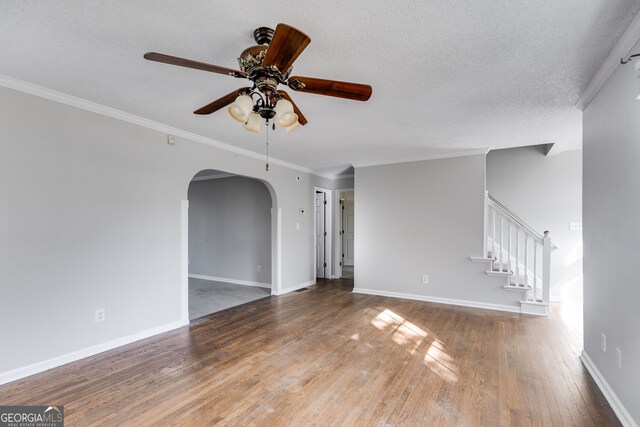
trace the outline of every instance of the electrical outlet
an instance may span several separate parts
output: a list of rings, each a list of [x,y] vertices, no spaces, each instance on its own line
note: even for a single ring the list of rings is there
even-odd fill
[[[425,275],[422,276],[422,281],[424,284],[428,284],[429,282],[429,276],[425,274]]]
[[[257,271],[260,272],[262,271],[262,267],[261,265],[257,265]]]
[[[618,348],[616,348],[616,358],[617,364],[619,369],[622,369],[622,353],[620,349]]]
[[[95,310],[95,321],[96,323],[105,321],[105,310],[104,308],[100,308]]]
[[[300,230],[300,223],[296,223],[296,230]]]
[[[606,353],[607,349],[606,335],[603,332],[601,335],[601,349],[603,353]]]

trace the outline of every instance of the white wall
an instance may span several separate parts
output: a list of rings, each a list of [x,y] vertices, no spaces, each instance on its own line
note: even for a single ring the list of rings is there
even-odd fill
[[[582,150],[567,151],[556,155],[545,156],[542,145],[489,151],[487,158],[487,191],[526,221],[542,232],[548,229],[553,242],[560,248],[552,252],[551,275],[551,299],[581,299],[582,283],[582,231],[569,231],[569,222],[582,222]]]
[[[193,274],[265,284],[271,284],[271,239],[272,207],[271,196],[266,186],[258,180],[242,177],[229,177],[225,178],[192,181],[188,191],[189,203],[189,273]]]
[[[624,66],[619,65],[611,77],[583,112],[583,169],[584,305],[584,350],[636,422],[640,425],[640,310],[638,306],[640,291],[638,268],[640,253],[640,103],[636,98],[639,88],[633,63]],[[606,334],[608,350],[605,354],[600,349],[600,333]],[[617,368],[615,347],[623,351],[622,369]],[[640,52],[640,42],[630,52]]]
[[[313,185],[311,175],[273,164],[267,173],[262,161],[218,148],[177,138],[174,146],[168,145],[164,133],[4,88],[0,88],[0,343],[0,377],[8,371],[164,325],[172,325],[181,320],[181,200],[187,199],[187,188],[192,177],[203,169],[215,169],[260,179],[271,186],[275,209],[281,209],[281,282],[274,285],[282,290],[314,280],[312,215],[298,215],[298,208],[313,209]],[[94,310],[100,307],[106,308],[106,322],[94,324]]]
[[[355,168],[355,286],[357,290],[368,289],[369,292],[406,294],[426,297],[497,305],[517,309],[514,295],[503,290],[504,279],[487,276],[484,272],[489,268],[485,264],[470,262],[469,256],[479,256],[482,252],[484,227],[485,155],[472,156],[369,167]],[[422,284],[422,274],[429,274],[429,284]]]

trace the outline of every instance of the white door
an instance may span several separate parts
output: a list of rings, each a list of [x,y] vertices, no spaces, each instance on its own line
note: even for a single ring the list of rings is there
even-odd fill
[[[342,238],[343,246],[343,265],[348,266],[354,266],[354,200],[344,200],[343,203],[343,222],[342,220],[343,228]]]
[[[325,198],[325,193],[319,192],[315,194],[315,204],[316,248],[316,278],[325,278],[325,269],[326,265],[325,254],[325,240],[326,236],[325,221],[325,209],[326,205]]]

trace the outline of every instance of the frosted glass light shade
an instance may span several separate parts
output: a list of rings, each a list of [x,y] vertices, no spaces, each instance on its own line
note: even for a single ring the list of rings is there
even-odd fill
[[[296,121],[292,124],[291,125],[284,128],[287,133],[289,133],[296,130],[302,126],[298,121],[296,115]]]
[[[228,111],[232,118],[233,118],[239,122],[244,123],[247,121],[248,117],[252,110],[253,106],[253,102],[250,96],[246,95],[239,95],[236,99],[232,105],[228,109]]]
[[[279,125],[286,128],[294,124],[298,119],[298,118],[294,111],[292,103],[285,99],[280,99],[277,103],[274,109],[277,115]]]
[[[251,112],[248,116],[247,120],[243,125],[245,129],[251,132],[258,133],[260,132],[260,128],[261,126],[262,120],[261,116],[257,113],[255,112]]]

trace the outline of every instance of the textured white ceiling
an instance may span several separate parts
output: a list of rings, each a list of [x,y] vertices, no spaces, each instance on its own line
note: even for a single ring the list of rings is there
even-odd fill
[[[639,8],[638,0],[480,0],[391,2],[379,0],[337,1],[269,1],[251,2],[130,0],[108,1],[65,0],[53,1],[3,0],[0,5],[0,74],[4,74],[257,152],[264,151],[264,135],[249,134],[223,111],[202,118],[190,112],[245,83],[240,79],[146,61],[141,56],[150,50],[236,68],[239,52],[253,44],[252,29],[284,22],[301,29],[311,37],[311,43],[294,65],[294,74],[372,84],[373,96],[365,103],[289,91],[311,123],[289,136],[281,131],[272,135],[271,156],[324,172],[341,170],[340,166],[356,162],[390,161],[487,147],[496,148],[555,142],[562,150],[581,146],[581,114],[573,105]]]

